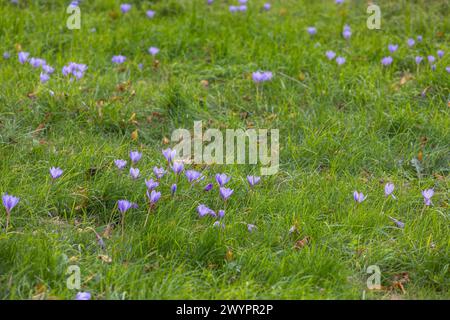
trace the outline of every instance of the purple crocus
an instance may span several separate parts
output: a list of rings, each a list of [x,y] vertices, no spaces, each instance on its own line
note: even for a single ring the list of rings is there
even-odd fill
[[[394,218],[389,216],[390,219],[400,228],[404,228],[405,224],[402,222]]]
[[[134,179],[138,179],[140,175],[140,170],[137,168],[132,168],[131,166],[130,171],[130,176]]]
[[[163,155],[169,163],[172,162],[176,155],[176,150],[172,150],[171,148],[168,148],[162,151],[162,153]]]
[[[131,207],[132,209],[133,204],[130,202],[126,200],[119,200],[118,203],[118,210],[123,214],[127,212]]]
[[[381,63],[383,64],[381,65],[387,66],[391,65],[393,61],[393,58],[389,56],[382,58]]]
[[[187,170],[185,173],[186,176],[189,182],[191,183],[197,180],[201,177],[201,173],[195,170]]]
[[[237,12],[239,9],[239,7],[232,5],[229,6],[229,11],[232,13]]]
[[[9,222],[9,216],[13,208],[19,203],[20,199],[20,198],[9,195],[7,193],[2,196],[2,202],[7,214],[7,226]]]
[[[174,161],[172,167],[172,169],[175,174],[179,174],[184,170],[184,166],[183,162],[179,161]]]
[[[266,3],[263,5],[263,9],[267,11],[271,9],[271,4],[270,3]]]
[[[145,184],[146,184],[148,190],[152,190],[158,187],[159,186],[159,182],[152,180],[154,179],[148,179],[150,180],[145,180]]]
[[[391,194],[393,193],[395,187],[393,183],[387,183],[385,186],[384,190],[385,192],[385,196],[388,197],[391,195],[393,199],[396,199],[395,195]]]
[[[445,68],[448,73],[450,73],[450,66],[448,66]]]
[[[177,185],[176,184],[172,184],[171,189],[171,193],[172,197],[176,192],[177,190]]]
[[[339,65],[341,65],[345,63],[346,61],[347,60],[343,57],[340,57],[340,56],[336,58],[336,63]]]
[[[252,224],[247,224],[247,228],[249,232],[253,232],[254,229],[257,228],[256,225]]]
[[[40,81],[41,83],[45,83],[49,81],[50,80],[50,76],[46,73],[42,73],[41,71],[40,76]]]
[[[362,193],[358,193],[357,191],[354,191],[353,196],[355,201],[359,203],[362,203],[367,197],[368,196],[363,196],[365,195],[361,192]]]
[[[434,65],[431,65],[431,70],[434,71],[436,70],[436,64],[432,64]]]
[[[220,195],[225,202],[233,193],[235,191],[229,188],[227,188],[221,187],[219,193],[220,191]]]
[[[33,57],[29,59],[29,63],[33,68],[37,68],[41,67],[46,64],[46,62],[45,60],[40,58],[35,58]]]
[[[431,64],[434,63],[435,59],[436,60],[434,56],[433,55],[429,55],[427,58],[429,63]]]
[[[419,56],[416,56],[415,59],[415,61],[417,65],[421,63],[423,61],[423,57]]]
[[[390,44],[388,45],[388,49],[391,53],[395,53],[393,52],[397,51],[398,47],[398,44]]]
[[[438,57],[441,58],[443,57],[445,52],[442,50],[438,50],[437,53]]]
[[[431,199],[434,194],[434,190],[432,189],[427,189],[422,191],[422,194],[424,198],[424,202],[426,206],[430,206],[432,204]]]
[[[114,160],[114,162],[116,166],[119,170],[121,170],[127,165],[127,161],[120,159],[116,159],[118,160]]]
[[[24,52],[22,51],[18,53],[18,59],[21,64],[23,64],[28,61],[29,54],[28,52]]]
[[[199,215],[199,217],[203,217],[207,215],[210,215],[216,217],[216,213],[205,205],[204,204],[200,204],[197,208],[197,211]]]
[[[3,55],[3,59],[7,60],[8,59],[10,58],[10,53],[8,52],[4,52]]]
[[[219,210],[218,212],[218,216],[220,219],[224,217],[225,215],[225,211],[223,210]]]
[[[223,173],[221,174],[216,174],[215,178],[217,183],[218,183],[220,187],[222,187],[227,183],[230,181],[231,177],[227,176],[227,175]]]
[[[308,26],[307,31],[310,35],[315,35],[317,33],[317,29],[314,27],[309,27]]]
[[[155,11],[151,10],[147,10],[146,12],[146,16],[151,19],[154,18],[154,17],[156,13]]]
[[[247,176],[247,180],[249,183],[251,187],[253,187],[257,184],[259,183],[261,178],[257,176]]]
[[[208,184],[204,187],[204,191],[206,192],[210,191],[213,187],[213,185],[214,184],[210,183]]]
[[[242,5],[238,6],[238,11],[239,11],[243,12],[247,10],[247,6],[245,5]]]
[[[51,168],[50,169],[50,174],[53,180],[57,179],[58,178],[63,174],[63,170],[58,167],[57,168],[53,167]]]
[[[213,227],[224,229],[225,228],[225,224],[223,222],[219,221],[215,221],[213,224]]]
[[[416,41],[412,38],[409,38],[407,41],[408,46],[410,47],[414,46],[415,42]]]
[[[350,38],[352,34],[350,26],[346,25],[344,25],[342,34],[345,39],[349,39]]]
[[[247,0],[238,0],[240,4],[246,4],[247,2]]]
[[[78,292],[76,295],[75,300],[91,300],[91,293],[87,292]]]
[[[422,35],[418,35],[417,37],[417,41],[420,42],[422,42],[423,38]]]
[[[88,67],[84,64],[80,64],[72,62],[70,62],[70,63],[62,68],[62,73],[64,76],[68,76],[71,74],[78,80],[82,78],[84,75],[84,74]]]
[[[258,71],[252,73],[252,78],[255,83],[265,82],[271,80],[273,76],[272,72],[268,71]]]
[[[47,74],[52,74],[54,72],[54,68],[46,64],[42,66],[43,73],[44,71]]]
[[[162,167],[159,168],[155,166],[153,169],[153,173],[154,173],[157,179],[161,179],[165,174],[166,172],[164,168]]]
[[[126,13],[130,11],[132,6],[130,5],[132,4],[124,3],[126,4],[121,4],[120,8],[122,12],[122,13]]]
[[[156,47],[150,47],[148,50],[149,53],[153,56],[155,56],[158,52],[159,54],[160,49]]]
[[[339,5],[345,2],[343,1],[345,0],[335,0],[335,3]]]
[[[130,154],[130,158],[131,160],[134,164],[138,162],[142,157],[142,153],[141,153],[137,151],[131,151]]]
[[[119,64],[121,64],[125,62],[126,61],[126,57],[122,55],[116,55],[112,57],[112,63]]]
[[[156,190],[152,190],[150,193],[149,190],[146,193],[151,205],[153,205],[157,203],[161,196],[161,192],[157,192]]]
[[[336,54],[334,51],[329,50],[327,51],[326,52],[326,56],[328,59],[329,60],[333,60],[335,58]]]

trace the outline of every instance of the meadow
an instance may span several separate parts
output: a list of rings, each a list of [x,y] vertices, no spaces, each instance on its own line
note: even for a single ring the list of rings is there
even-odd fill
[[[449,183],[450,145],[450,2],[443,0],[377,1],[381,14],[381,29],[368,29],[367,1],[248,0],[245,5],[236,0],[164,0],[123,2],[110,0],[78,1],[81,29],[67,28],[69,0],[0,0],[0,195],[0,299],[443,299],[450,299],[450,236]],[[192,130],[194,121],[202,121],[205,129],[279,129],[279,171],[274,175],[260,175],[260,164],[180,164],[171,159],[171,134],[177,127]],[[369,266],[379,267],[381,287],[368,289]],[[75,281],[79,270],[80,286]]]

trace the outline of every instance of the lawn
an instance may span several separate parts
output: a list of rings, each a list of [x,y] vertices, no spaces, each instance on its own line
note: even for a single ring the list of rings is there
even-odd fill
[[[381,29],[368,29],[367,1],[346,0],[341,5],[332,0],[248,0],[245,11],[230,12],[230,6],[240,6],[238,0],[191,0],[130,1],[130,11],[113,0],[79,1],[81,29],[69,29],[65,23],[72,16],[65,11],[71,1],[2,0],[0,7],[0,127],[0,194],[21,198],[11,212],[8,228],[6,209],[0,206],[0,299],[74,299],[79,292],[89,292],[92,299],[450,299],[450,212],[449,208],[450,120],[450,5],[447,0],[377,1],[381,11]],[[272,175],[261,175],[261,164],[223,164],[185,163],[185,171],[176,176],[161,152],[176,145],[170,136],[178,127],[193,131],[195,121],[202,121],[203,129],[279,129],[279,171]],[[155,179],[154,166],[167,169],[153,195],[153,205],[149,205],[145,179]],[[382,288],[369,290],[367,267],[379,266]],[[232,179],[223,187],[235,192],[224,202],[215,175],[223,172]],[[257,71],[273,72],[270,80],[261,82],[254,76]],[[189,182],[187,170],[199,171],[204,178]],[[132,165],[130,151],[142,152],[142,158]],[[262,177],[253,188],[247,180],[247,175]],[[139,178],[130,178],[130,167],[140,169]],[[128,161],[123,170],[115,166],[117,158]],[[122,213],[124,199],[136,205]],[[201,203],[214,211],[201,216]],[[395,185],[393,193],[384,194],[387,183]],[[51,167],[62,168],[62,174],[50,174]],[[155,12],[153,17],[146,16],[149,9]],[[75,282],[79,270],[80,287]],[[208,182],[214,186],[205,192]]]

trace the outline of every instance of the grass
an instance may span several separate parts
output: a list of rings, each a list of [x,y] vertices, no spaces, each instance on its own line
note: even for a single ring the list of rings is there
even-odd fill
[[[79,265],[81,272],[81,291],[90,291],[95,299],[395,299],[450,299],[449,209],[448,205],[450,145],[449,88],[450,38],[449,4],[445,1],[382,1],[382,30],[368,30],[365,1],[349,1],[339,7],[332,1],[273,1],[271,11],[261,11],[263,1],[250,1],[248,12],[232,14],[227,10],[232,1],[217,1],[209,7],[204,1],[133,1],[133,9],[126,15],[120,14],[119,1],[101,0],[81,3],[81,30],[66,29],[66,1],[27,1],[15,6],[6,1],[0,6],[0,52],[11,52],[11,60],[0,60],[0,190],[22,198],[12,213],[10,230],[0,232],[0,297],[4,299],[73,299],[77,291],[66,288],[68,266]],[[196,208],[200,202],[218,210],[223,205],[215,190],[204,193],[199,185],[190,190],[184,178],[174,199],[169,196],[173,175],[164,177],[160,189],[163,196],[145,228],[145,187],[142,177],[137,183],[114,168],[113,159],[127,159],[131,149],[145,153],[138,166],[145,177],[150,177],[153,165],[165,163],[160,152],[175,128],[192,128],[196,119],[211,128],[276,128],[280,130],[280,170],[276,175],[263,177],[261,184],[250,193],[244,176],[259,173],[258,167],[247,165],[215,165],[203,169],[210,181],[215,173],[224,172],[233,176],[229,186],[236,190],[227,205],[224,231],[213,227],[211,218],[198,219]],[[16,61],[19,48],[45,60],[57,70],[48,83],[39,84],[39,71]],[[383,287],[390,288],[398,274],[407,273],[409,280],[404,283],[405,293],[397,287],[373,292],[366,288],[367,266],[379,265]],[[115,205],[120,198],[136,202],[141,206],[126,214],[125,237],[121,235],[120,224],[104,237],[105,229],[121,221]],[[72,61],[89,65],[82,80],[71,82],[61,75],[61,67]],[[433,72],[426,61],[416,68],[414,56],[436,55],[437,48],[447,51]],[[272,70],[274,79],[257,89],[250,76],[256,70]],[[325,58],[325,50],[333,50],[348,60],[340,67]],[[421,190],[434,187],[433,206],[424,208]],[[386,182],[394,182],[397,201],[384,198],[383,187]],[[52,183],[47,170],[54,165],[64,169],[64,176]],[[356,206],[351,195],[357,189],[369,197]],[[406,39],[421,34],[425,40],[408,49]],[[110,59],[120,53],[128,58],[124,65],[114,66]],[[340,35],[346,22],[353,30],[349,42]],[[390,67],[381,67],[380,59],[390,54],[395,60]],[[146,52],[150,45],[162,49],[154,59]],[[311,241],[298,251],[294,244],[307,236]],[[100,249],[94,231],[103,236],[107,249]],[[405,222],[405,229],[396,228],[389,215]],[[399,50],[391,55],[387,49],[388,43],[399,43]],[[318,34],[310,38],[305,27],[316,25]],[[157,11],[154,20],[145,17],[145,9]],[[256,224],[257,229],[249,234],[246,223]],[[0,219],[3,228],[6,216],[2,207]],[[138,140],[130,139],[137,128]],[[299,232],[288,233],[294,224]]]

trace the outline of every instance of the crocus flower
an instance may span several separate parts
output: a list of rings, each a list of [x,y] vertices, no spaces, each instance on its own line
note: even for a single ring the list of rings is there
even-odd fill
[[[126,57],[122,55],[117,55],[112,57],[112,62],[116,64],[121,64],[125,62],[126,61]]]
[[[450,73],[450,66],[447,66],[446,69],[447,72]]]
[[[130,176],[134,179],[138,179],[140,175],[140,170],[137,168],[132,168],[131,166],[130,171]]]
[[[91,300],[91,293],[87,292],[78,292],[76,295],[75,300]]]
[[[254,229],[257,228],[256,225],[252,224],[247,224],[247,228],[249,232],[253,232]]]
[[[147,10],[146,12],[146,16],[151,19],[154,17],[156,12],[152,10]]]
[[[232,5],[230,6],[229,7],[229,11],[232,13],[236,12],[240,9],[236,6]]]
[[[215,178],[217,183],[222,187],[223,186],[230,181],[231,177],[227,176],[227,175],[223,173],[221,174],[216,174]]]
[[[247,0],[239,0],[239,3],[242,4],[246,4],[247,2]]]
[[[220,190],[220,195],[225,202],[233,193],[235,191],[229,188],[227,188],[221,187]]]
[[[424,198],[424,202],[426,206],[430,206],[432,204],[431,199],[431,198],[434,194],[434,190],[432,189],[427,189],[422,191],[422,194]]]
[[[6,194],[5,193],[2,197],[2,201],[3,205],[4,206],[8,216],[13,208],[17,205],[20,200],[20,198],[16,197]]]
[[[87,66],[84,64],[80,64],[72,62],[70,62],[70,63],[62,68],[62,74],[65,76],[69,76],[71,73],[77,79],[79,80],[80,79],[84,76],[84,72],[87,70]]]
[[[223,218],[225,215],[225,211],[223,210],[219,210],[218,212],[218,216],[219,218]]]
[[[18,53],[18,59],[21,64],[23,64],[28,61],[29,53],[27,52],[22,52],[22,51]]]
[[[247,176],[247,180],[249,183],[251,187],[252,187],[259,183],[261,178],[257,176]]]
[[[54,180],[58,178],[63,174],[63,170],[58,167],[58,168],[53,167],[51,168],[50,169],[50,174],[52,178],[53,180],[54,178]]]
[[[393,58],[389,56],[385,57],[381,60],[382,65],[387,66],[391,65],[393,61]]]
[[[335,3],[339,5],[340,4],[344,3],[344,0],[335,0]]]
[[[153,56],[154,56],[160,51],[159,48],[155,47],[150,47],[148,50],[149,53]]]
[[[343,57],[340,57],[340,56],[336,58],[336,63],[339,65],[341,65],[345,63],[346,61],[347,60]]]
[[[393,183],[388,183],[385,185],[384,192],[385,190],[385,195],[387,198],[390,194],[394,200],[395,199],[397,198],[392,194],[394,190],[395,187]]]
[[[176,192],[177,190],[177,185],[176,184],[172,184],[171,189],[171,193],[172,197]]]
[[[431,70],[434,71],[436,70],[436,64],[432,64],[434,65],[431,65]]]
[[[245,5],[240,5],[239,7],[238,5],[238,10],[242,12],[247,10],[247,6]]]
[[[191,183],[195,181],[200,178],[201,174],[201,173],[195,170],[187,170],[185,173],[186,176],[189,182]]]
[[[421,35],[418,35],[417,37],[417,41],[420,42],[422,42],[423,38]]]
[[[430,64],[431,64],[435,61],[435,57],[431,55],[430,54],[427,58]]]
[[[392,53],[394,53],[396,50],[397,52],[398,46],[397,44],[389,44],[388,46],[388,50]]]
[[[125,213],[126,212],[131,208],[132,208],[132,203],[126,200],[119,200],[118,203],[118,209],[121,213]]]
[[[423,58],[424,57],[418,56],[416,56],[415,59],[416,64],[420,64],[422,62]]]
[[[444,56],[444,51],[442,50],[438,50],[437,53],[438,57],[441,58]]]
[[[336,54],[334,51],[328,50],[330,51],[326,51],[326,56],[328,59],[329,60],[333,60],[335,58]]]
[[[150,180],[145,180],[145,183],[148,189],[148,190],[152,190],[158,187],[159,186],[159,182],[152,180],[154,179],[148,179]]]
[[[309,27],[308,26],[307,31],[310,35],[315,35],[317,33],[317,29],[314,27]]]
[[[402,222],[392,217],[388,217],[400,228],[404,228],[405,224]]]
[[[363,196],[365,195],[361,192],[362,193],[358,193],[357,191],[354,191],[353,196],[355,201],[359,203],[362,203],[367,197],[368,196]]]
[[[224,223],[219,221],[215,221],[213,224],[214,227],[220,228],[224,229],[225,228],[225,224]]]
[[[415,42],[416,41],[412,38],[409,38],[407,41],[408,46],[410,47],[414,46]]]
[[[180,161],[174,161],[172,167],[173,172],[176,174],[178,174],[182,172],[184,168],[184,164]]]
[[[45,82],[49,81],[50,77],[47,73],[42,73],[41,71],[40,76],[40,82],[43,83],[47,83]]]
[[[162,151],[163,155],[169,163],[172,162],[176,155],[176,150],[172,150],[171,148],[168,148]]]
[[[127,165],[127,161],[120,159],[118,159],[114,161],[115,164],[119,170],[121,170]]]
[[[344,25],[342,34],[345,39],[349,39],[350,38],[352,33],[351,30],[350,26],[346,25]]]
[[[207,184],[204,188],[204,191],[208,192],[209,191],[213,188],[213,184],[211,183]]]
[[[153,173],[154,173],[157,179],[160,179],[165,175],[166,171],[161,167],[159,168],[155,166],[153,169]]]
[[[42,70],[47,74],[52,74],[54,72],[54,68],[46,64],[42,66]]]
[[[215,1],[213,0],[207,0],[207,4],[209,5],[213,3]]]
[[[152,205],[156,204],[160,198],[161,196],[161,192],[157,192],[156,190],[152,190],[151,192],[147,191],[146,193],[149,200]]]
[[[130,158],[133,163],[137,163],[142,157],[142,153],[140,153],[137,151],[131,151],[130,154]]]
[[[269,71],[261,72],[262,71],[252,72],[252,78],[255,83],[258,83],[267,81],[271,80],[273,76],[272,72]]]
[[[122,13],[126,13],[130,11],[132,6],[131,5],[131,4],[124,3],[126,4],[121,4],[120,8],[122,12]]]
[[[216,217],[216,213],[205,205],[204,204],[200,204],[197,208],[197,211],[199,215],[199,217],[203,217],[207,215],[210,215]]]
[[[32,67],[37,68],[38,68],[46,64],[46,62],[45,60],[40,58],[35,58],[33,57],[29,59],[29,63]]]
[[[271,4],[270,3],[266,3],[263,5],[263,9],[267,11],[270,10],[271,6]]]

